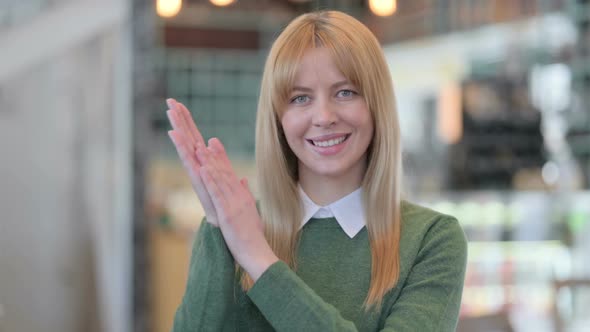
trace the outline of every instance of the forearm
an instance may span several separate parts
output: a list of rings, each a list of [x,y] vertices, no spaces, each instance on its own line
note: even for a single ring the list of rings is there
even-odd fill
[[[186,331],[223,331],[230,328],[233,323],[233,315],[235,311],[234,287],[235,283],[235,271],[233,259],[226,246],[219,230],[204,222],[194,243],[186,289],[182,302],[177,311],[174,322],[173,331],[177,332]]]
[[[343,318],[339,311],[332,305],[326,302],[308,286],[283,262],[279,261],[274,264],[265,272],[248,292],[249,297],[276,331],[320,331],[324,332],[335,331],[357,331],[354,323]]]

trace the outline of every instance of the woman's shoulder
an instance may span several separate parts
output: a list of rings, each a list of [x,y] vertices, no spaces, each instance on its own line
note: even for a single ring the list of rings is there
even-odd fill
[[[401,211],[402,233],[403,234],[425,235],[426,233],[434,231],[441,228],[454,230],[462,235],[463,232],[459,223],[455,217],[442,213],[426,207],[405,200],[401,202]]]
[[[442,260],[447,264],[451,261],[456,261],[458,266],[463,266],[466,260],[467,248],[467,239],[458,221],[455,217],[415,204],[403,200],[401,207],[401,220],[402,218],[400,246],[403,265],[407,268],[411,268],[417,260],[422,260],[428,257],[445,257],[435,260],[438,262]]]

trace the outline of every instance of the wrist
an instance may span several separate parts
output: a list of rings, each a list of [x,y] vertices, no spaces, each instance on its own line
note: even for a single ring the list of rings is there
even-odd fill
[[[259,279],[262,274],[272,265],[280,260],[270,249],[270,252],[255,258],[251,259],[251,264],[247,264],[248,266],[243,267],[253,280],[255,283]]]

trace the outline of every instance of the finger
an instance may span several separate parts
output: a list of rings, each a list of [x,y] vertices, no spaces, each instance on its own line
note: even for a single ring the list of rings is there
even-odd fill
[[[218,166],[211,170],[211,174],[213,178],[216,182],[218,187],[224,195],[228,201],[232,201],[237,189],[239,188],[239,182],[235,176],[229,175],[225,172]]]
[[[210,173],[215,180],[217,180],[219,188],[222,188],[221,184],[219,183],[223,182],[223,188],[228,195],[234,192],[234,188],[228,185],[228,180],[238,182],[234,172],[230,169],[226,163],[220,160],[219,161],[220,157],[211,152],[209,148],[201,147],[200,152],[198,159],[202,162],[203,165],[208,165],[211,169]]]
[[[195,149],[196,153],[196,157],[198,161],[201,165],[206,165],[211,163],[210,158],[210,152],[203,144],[197,143],[197,145]]]
[[[187,141],[183,134],[177,131],[173,130],[168,132],[169,136],[174,144],[176,148],[178,154],[186,170],[190,173],[196,174],[195,172],[199,170],[197,169],[201,166],[196,157],[192,152],[186,141]]]
[[[202,136],[201,138],[200,135],[196,136],[193,131],[190,124],[192,117],[189,121],[186,117],[185,111],[186,113],[190,112],[184,107],[181,107],[181,104],[175,101],[174,102],[174,111],[178,118],[184,132],[187,137],[191,142],[193,148],[197,142],[203,142]]]
[[[168,104],[174,112],[176,116],[177,123],[185,133],[190,140],[191,140],[193,147],[196,142],[203,142],[204,145],[204,140],[194,121],[190,112],[185,106],[184,104],[178,102],[174,99],[171,98],[167,100]]]
[[[184,131],[183,128],[182,122],[177,113],[172,107],[171,109],[167,110],[166,114],[172,126],[173,130],[180,132]]]
[[[186,157],[186,159],[196,162],[199,162],[193,152],[194,148],[191,145],[185,134],[182,131],[174,130],[169,131],[169,135],[171,139],[179,151],[183,153],[181,157]]]
[[[190,131],[189,126],[186,122],[183,113],[175,100],[171,98],[167,99],[167,103],[170,109],[167,114],[174,129],[184,134],[188,140],[187,141],[187,145],[192,149],[194,149],[196,141]]]
[[[210,177],[218,183],[218,178],[223,176],[228,177],[227,173],[224,171],[219,171],[223,169],[223,165],[220,164],[215,155],[211,152],[209,148],[206,147],[199,144],[196,150],[197,159],[201,165],[206,165],[208,168]]]
[[[172,125],[173,129],[177,134],[178,142],[184,145],[190,150],[194,150],[194,142],[188,138],[186,130],[182,120],[180,119],[178,113],[173,110],[168,110],[167,113],[169,119]]]
[[[218,186],[211,173],[211,166],[205,166],[200,169],[199,174],[200,174],[204,184],[216,210],[219,218],[223,220],[222,216],[225,214],[226,208],[226,202],[225,197]]]
[[[190,111],[186,108],[184,104],[180,103],[177,103],[178,107],[186,125],[187,129],[191,136],[194,141],[204,143],[205,142],[194,120]]]
[[[218,163],[218,169],[222,170],[226,175],[237,181],[237,177],[225,149],[223,145],[219,139],[214,137],[214,138],[209,139],[208,144],[209,142],[209,149],[213,151],[213,155],[215,156]]]
[[[202,163],[210,165],[217,174],[218,172],[220,178],[225,181],[230,188],[232,193],[239,189],[239,180],[228,159],[214,153],[208,148],[204,148],[201,154],[202,156]]]
[[[212,166],[212,168],[217,169],[218,169],[224,165],[220,165],[220,158],[212,151],[210,147],[207,147],[201,144],[197,144],[196,150],[197,152],[196,157],[197,155],[197,159],[200,163],[204,165],[206,164]]]
[[[225,149],[222,143],[218,138],[214,137],[208,140],[208,144],[209,146],[215,154],[221,156],[221,157],[229,162],[229,159]]]
[[[232,170],[227,168],[229,165],[219,160],[219,157],[214,154],[207,148],[202,147],[198,150],[199,160],[202,160],[203,165],[207,165],[210,171],[209,173],[220,189],[229,200],[239,186],[239,182]]]
[[[175,131],[169,131],[168,133],[176,148],[183,165],[189,176],[194,190],[198,197],[205,211],[209,223],[218,227],[217,215],[210,196],[202,180],[199,170],[201,166],[196,159],[195,153],[190,151],[182,141],[181,134]]]

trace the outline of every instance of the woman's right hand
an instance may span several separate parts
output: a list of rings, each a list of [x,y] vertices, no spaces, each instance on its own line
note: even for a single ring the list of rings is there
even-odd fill
[[[188,109],[182,104],[171,98],[166,100],[169,108],[167,115],[173,128],[168,134],[175,146],[182,163],[190,178],[192,186],[202,205],[206,216],[206,221],[217,227],[218,227],[218,221],[217,214],[210,196],[204,184],[199,171],[201,166],[196,157],[196,151],[197,143],[206,146],[203,138],[196,125]],[[213,145],[210,149],[215,150]]]

